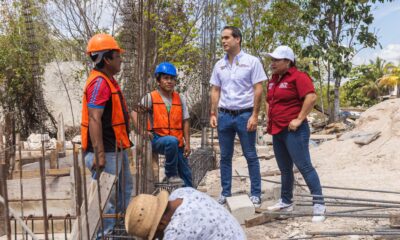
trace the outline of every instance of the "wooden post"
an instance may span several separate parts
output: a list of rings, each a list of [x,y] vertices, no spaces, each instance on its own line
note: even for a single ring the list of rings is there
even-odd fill
[[[58,117],[58,121],[57,142],[58,156],[61,157],[65,157],[65,133],[63,117],[62,113],[60,113]]]

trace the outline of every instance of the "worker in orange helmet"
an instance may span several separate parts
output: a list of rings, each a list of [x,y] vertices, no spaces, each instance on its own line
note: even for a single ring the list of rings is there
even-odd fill
[[[105,34],[96,34],[88,41],[87,52],[94,64],[94,67],[90,73],[85,85],[82,103],[82,121],[81,126],[82,148],[85,152],[85,162],[87,167],[91,170],[93,178],[100,177],[98,173],[103,171],[117,176],[119,180],[104,210],[105,213],[112,214],[120,212],[125,212],[126,208],[130,201],[133,186],[132,177],[130,172],[128,155],[126,149],[131,147],[132,143],[129,139],[129,118],[128,111],[124,97],[118,84],[114,77],[120,70],[122,61],[121,56],[122,50],[116,41],[111,35]],[[108,218],[104,220],[104,235],[114,228],[115,219]],[[98,236],[102,236],[101,231]],[[117,191],[117,198],[115,191]]]

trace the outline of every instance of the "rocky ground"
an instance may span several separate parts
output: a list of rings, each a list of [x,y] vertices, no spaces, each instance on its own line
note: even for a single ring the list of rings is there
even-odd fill
[[[395,191],[400,192],[398,181],[400,177],[399,151],[400,141],[400,99],[383,101],[362,114],[355,124],[355,128],[339,139],[327,141],[316,147],[311,147],[312,161],[318,172],[323,186],[332,186]],[[389,219],[328,217],[324,223],[311,223],[311,217],[299,217],[283,220],[279,220],[250,228],[243,227],[249,239],[290,239],[311,237],[305,233],[312,231],[340,231],[363,232],[389,228]],[[325,196],[333,196],[366,198],[370,199],[399,201],[399,194],[392,194],[369,192],[362,192],[351,190],[339,190],[324,188],[323,191]],[[206,192],[217,199],[221,190],[219,182],[220,175],[218,169],[208,173],[200,187],[201,190]],[[274,158],[263,160],[272,154],[272,146],[258,146],[262,175],[266,176],[268,172],[274,172],[278,169]],[[262,185],[263,193],[263,200],[262,209],[272,204],[279,198],[279,185],[263,181]],[[233,175],[248,175],[246,161],[242,155],[239,143],[237,141],[233,163]],[[249,180],[234,177],[232,191],[233,195],[248,193],[249,189]],[[379,138],[366,145],[360,145],[353,142],[359,137],[374,131],[380,132]],[[380,237],[354,235],[350,236],[337,237],[334,239],[399,239],[399,237]],[[397,208],[391,210],[386,208],[352,213],[353,214],[372,213],[376,214],[393,213],[399,213]],[[328,206],[328,212],[358,209],[355,207],[338,207]],[[311,207],[296,206],[295,211],[311,212]],[[297,187],[295,192],[308,194],[307,188]],[[262,177],[268,180],[280,181],[280,176],[274,176]],[[299,183],[304,183],[300,174],[296,174]],[[216,140],[216,150],[219,146]]]

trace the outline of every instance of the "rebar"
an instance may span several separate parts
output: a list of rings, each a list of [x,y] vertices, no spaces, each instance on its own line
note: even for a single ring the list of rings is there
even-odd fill
[[[8,207],[8,210],[11,215],[16,219],[26,233],[27,234],[29,234],[32,238],[34,240],[38,240],[38,239],[35,235],[32,230],[29,229],[29,228],[24,222],[16,213],[12,208]],[[5,200],[1,195],[0,198],[0,203],[4,204],[4,205],[6,204]]]
[[[358,191],[370,192],[385,193],[396,194],[400,194],[400,192],[385,190],[368,189],[358,188],[344,187],[340,187],[323,185],[320,187],[324,188],[333,189],[343,190]],[[281,184],[281,182],[267,179],[263,178],[260,179],[263,181],[277,184]],[[293,185],[302,186],[308,186],[305,184],[300,184],[296,183]],[[235,177],[245,177],[249,178],[250,177],[246,175],[242,175],[240,176],[232,176]]]
[[[302,194],[294,194],[294,196],[307,197],[322,197],[326,199],[332,199],[349,200],[353,200],[358,201],[383,203],[396,204],[400,204],[400,201],[392,201],[375,199],[363,198],[344,197],[340,196],[321,195]]]
[[[100,226],[101,236],[103,240],[104,240],[104,224],[102,216],[103,212],[103,210],[101,206],[101,202],[100,177],[100,173],[101,175],[99,160],[98,151],[97,147],[94,147],[95,159],[94,159],[96,166],[96,174],[95,179],[97,183],[97,188],[98,200],[99,212],[100,222]]]
[[[334,217],[363,218],[386,218],[384,219],[390,218],[390,214],[356,214],[336,213],[329,213],[329,212],[322,214],[318,214],[302,212],[264,212],[264,214],[271,215],[283,215],[291,217],[296,217],[315,216],[321,216]]]
[[[82,192],[80,186],[81,188],[80,175],[80,170],[78,162],[78,154],[77,150],[76,145],[77,144],[73,143],[73,162],[74,172],[75,192],[75,199],[76,211],[78,226],[78,238],[81,240],[82,238],[81,214],[80,207],[82,202],[82,198],[81,194]]]
[[[20,189],[20,204],[21,216],[24,216],[23,192],[22,175],[22,142],[19,142],[19,146],[18,150],[19,154],[19,171]],[[22,233],[22,238],[23,240],[25,239],[25,235],[23,234]],[[23,229],[22,226],[21,228]],[[16,233],[16,230],[15,231]]]
[[[46,189],[46,185],[45,166],[45,152],[44,139],[43,134],[41,135],[42,141],[42,157],[39,161],[40,170],[41,182],[42,202],[43,207],[44,227],[44,232],[45,240],[48,240],[48,228],[49,228],[48,224],[47,211],[47,204]]]
[[[349,231],[345,232],[335,231],[327,231],[325,232],[318,231],[314,232],[306,232],[307,235],[312,235],[333,236],[337,236],[356,235],[370,236],[375,235],[380,235],[385,236],[383,235],[394,236],[400,236],[400,231],[396,232],[363,232]]]
[[[367,203],[362,203],[346,201],[338,201],[320,200],[307,200],[295,199],[295,202],[308,203],[318,203],[320,204],[329,203],[341,205],[358,206],[364,206],[377,207],[396,208],[400,208],[400,205],[393,204]]]
[[[377,210],[386,209],[383,207],[370,207],[368,208],[364,208],[354,209],[350,209],[338,211],[331,212],[334,213],[348,213],[357,212],[364,211]]]
[[[83,181],[84,199],[85,211],[86,223],[86,227],[87,239],[90,239],[89,227],[88,210],[88,202],[87,185],[86,176],[85,165],[86,167],[85,160],[85,154],[83,150],[81,148],[81,159],[83,171],[82,170],[83,176]]]

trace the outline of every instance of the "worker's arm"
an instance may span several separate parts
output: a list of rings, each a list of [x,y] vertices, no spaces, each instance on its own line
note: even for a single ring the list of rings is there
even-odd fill
[[[185,140],[184,155],[185,157],[189,156],[191,151],[190,144],[190,119],[187,119],[183,120],[183,135]]]
[[[148,139],[152,140],[153,136],[151,132],[149,131],[147,131],[147,122],[145,125],[144,129],[140,129],[142,128],[139,126],[139,114],[143,114],[135,111],[132,111],[131,113],[131,117],[133,125],[134,130],[136,134],[143,134],[143,136],[148,138]]]
[[[89,118],[89,129],[90,137],[93,148],[97,153],[98,159],[95,160],[97,161],[93,161],[93,167],[104,167],[106,162],[105,161],[105,157],[102,132],[102,120],[101,120],[104,110],[105,109],[95,108],[88,108]],[[98,161],[98,163],[95,162]]]
[[[212,85],[211,90],[211,103],[210,122],[210,126],[213,128],[217,127],[217,120],[218,108],[217,110],[219,100],[220,98],[220,91],[221,91],[220,87]]]
[[[262,82],[260,82],[253,85],[254,93],[254,102],[253,111],[251,116],[248,121],[247,126],[247,131],[254,131],[257,129],[258,121],[258,116],[260,108],[261,103],[261,99],[263,91]]]
[[[303,103],[302,108],[297,118],[292,120],[289,125],[288,129],[292,131],[296,131],[297,129],[302,123],[306,118],[307,116],[312,110],[315,104],[317,99],[317,95],[314,93],[310,93],[306,95]]]

